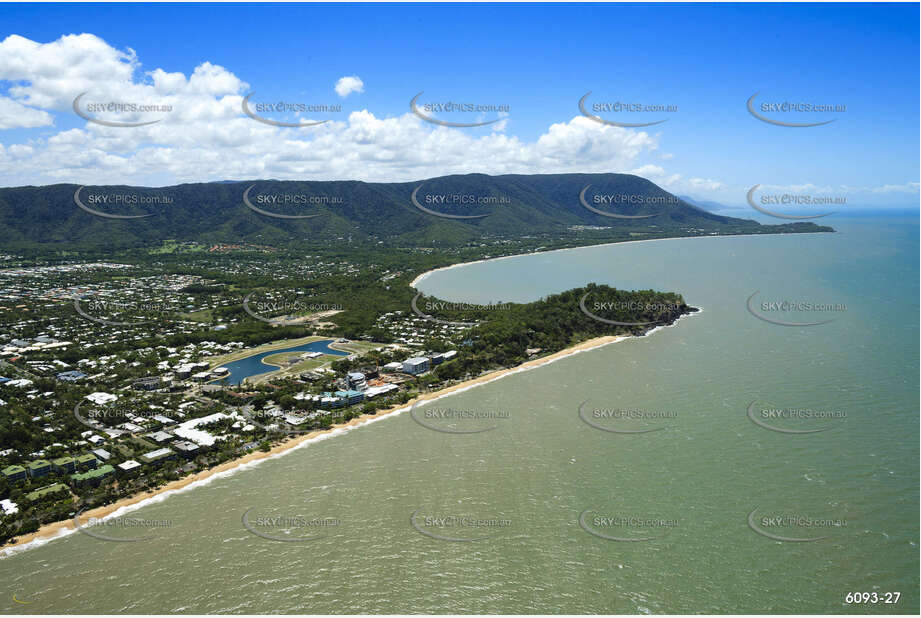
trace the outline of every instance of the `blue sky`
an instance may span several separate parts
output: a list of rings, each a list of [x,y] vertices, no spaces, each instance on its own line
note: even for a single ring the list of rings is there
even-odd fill
[[[35,5],[0,5],[0,185],[64,182],[153,184],[262,177],[318,179],[410,180],[448,173],[504,173],[602,171],[638,173],[676,193],[741,206],[751,185],[847,196],[849,205],[917,207],[919,166],[918,4],[388,5]],[[168,101],[177,109],[153,127],[107,128],[89,122],[72,113],[72,98],[85,91],[102,100]],[[340,104],[341,113],[263,114],[278,120],[330,120],[322,128],[278,128],[254,121],[239,112],[241,98],[252,91],[253,100]],[[466,122],[504,118],[491,126],[446,129],[409,114],[409,99],[422,90],[421,102],[445,101],[508,105],[508,114],[437,114],[441,120]],[[813,102],[847,106],[843,113],[765,114],[789,122],[836,121],[820,127],[792,128],[761,122],[748,113],[745,101],[759,91],[758,102]],[[590,102],[621,102],[677,106],[677,112],[597,113],[620,122],[669,121],[643,128],[609,127],[583,117],[576,104],[590,90]],[[342,96],[333,89],[338,79],[357,76],[363,88]],[[104,116],[119,120],[145,120],[153,116]]]

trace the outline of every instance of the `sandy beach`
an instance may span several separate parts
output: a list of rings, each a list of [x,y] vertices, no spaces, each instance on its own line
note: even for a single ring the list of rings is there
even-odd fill
[[[629,338],[625,336],[604,336],[589,340],[547,356],[525,362],[518,366],[497,370],[437,391],[423,394],[403,404],[379,411],[373,415],[363,415],[344,423],[335,424],[331,428],[293,437],[275,446],[266,452],[255,451],[233,460],[169,483],[157,489],[122,499],[111,504],[86,511],[81,515],[81,524],[92,518],[100,519],[114,516],[119,510],[133,510],[143,503],[157,497],[181,491],[260,461],[275,457],[323,437],[355,428],[385,417],[408,410],[414,403],[436,399],[490,382],[511,374],[532,369],[578,353],[590,350]],[[38,545],[74,532],[75,528],[72,518],[44,525],[36,532],[18,537],[15,541],[0,548],[0,555],[8,555],[18,548],[32,544]]]
[[[723,238],[769,236],[796,234],[825,234],[830,232],[798,232],[796,233],[774,234],[731,234],[677,237],[631,240],[556,249],[488,258],[458,263],[433,269],[420,274],[409,284],[411,288],[415,288],[418,283],[433,273],[462,267],[480,263],[525,257],[531,255],[541,255],[562,252],[582,250],[618,245],[677,240],[683,240],[713,238]]]

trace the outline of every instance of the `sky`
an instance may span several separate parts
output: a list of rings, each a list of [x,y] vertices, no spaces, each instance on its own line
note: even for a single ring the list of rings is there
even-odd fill
[[[193,182],[260,179],[410,181],[448,174],[615,172],[641,175],[673,193],[742,208],[749,190],[845,198],[848,205],[871,208],[919,207],[919,4],[819,4],[349,4],[132,4],[0,4],[0,186],[44,185],[53,183],[163,185]],[[168,111],[109,111],[108,103],[168,106]],[[828,105],[828,110],[792,112],[771,105],[785,103]],[[431,106],[442,103],[486,106],[487,110],[449,111]],[[112,127],[100,122],[155,122],[144,126]],[[265,105],[279,102],[294,110],[277,112]],[[819,126],[793,127],[776,124],[827,122]],[[288,128],[271,123],[321,123]],[[420,92],[415,114],[409,103]]]

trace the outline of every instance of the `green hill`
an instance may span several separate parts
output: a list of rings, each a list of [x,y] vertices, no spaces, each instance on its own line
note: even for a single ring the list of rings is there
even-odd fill
[[[76,184],[0,188],[0,235],[5,247],[108,248],[113,249],[155,245],[166,239],[207,243],[252,243],[280,246],[332,245],[351,235],[355,242],[371,242],[385,246],[459,246],[489,237],[517,237],[543,234],[558,237],[571,234],[574,226],[605,229],[617,236],[800,232],[834,231],[811,223],[763,225],[751,220],[715,215],[685,202],[645,179],[628,174],[562,174],[493,176],[473,174],[448,176],[407,183],[370,183],[355,181],[256,181],[189,184],[158,188],[121,186],[88,186],[80,190],[80,203],[94,211],[121,216],[150,215],[144,218],[116,219],[95,216],[75,203]],[[318,215],[307,219],[276,218],[255,212],[243,202],[244,191],[250,187],[250,204],[264,211],[287,216]],[[416,202],[428,210],[453,216],[487,215],[463,220],[425,213],[412,202],[413,193],[418,187]],[[590,208],[619,216],[611,217],[593,212]],[[613,195],[617,203],[604,202]],[[441,198],[454,204],[438,203]]]

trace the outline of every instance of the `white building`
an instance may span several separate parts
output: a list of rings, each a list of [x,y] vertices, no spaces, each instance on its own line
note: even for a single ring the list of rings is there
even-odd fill
[[[430,362],[428,358],[424,357],[414,357],[408,359],[403,362],[403,372],[413,375],[418,375],[430,369]]]
[[[103,392],[95,392],[86,396],[85,398],[90,401],[98,405],[102,405],[116,401],[118,397],[117,395]]]

